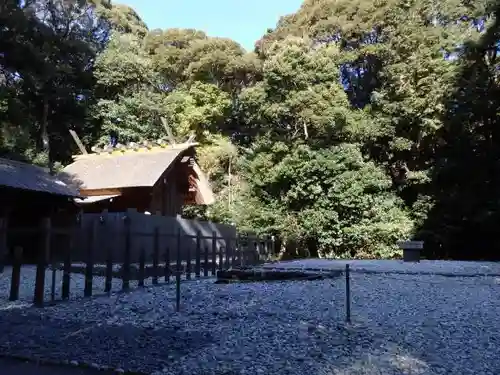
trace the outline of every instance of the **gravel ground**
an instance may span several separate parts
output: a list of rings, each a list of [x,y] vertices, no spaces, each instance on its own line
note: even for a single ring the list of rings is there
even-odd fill
[[[498,337],[500,306],[498,277],[445,277],[437,275],[407,275],[352,273],[352,324],[345,325],[345,286],[343,278],[321,281],[258,283],[214,285],[212,279],[182,283],[182,308],[179,314],[174,312],[175,292],[173,286],[152,287],[132,293],[81,301],[73,301],[41,310],[4,307],[0,314],[0,352],[49,359],[82,362],[98,366],[153,373],[201,375],[210,374],[297,374],[345,375],[358,374],[451,374],[500,374],[500,341]]]
[[[39,365],[35,363],[8,359],[0,359],[0,374],[17,375],[107,375],[107,374],[97,370],[91,369],[73,368],[69,367],[55,366]]]
[[[318,259],[307,259],[303,260],[297,260],[267,264],[263,268],[295,269],[306,270],[321,270],[326,271],[330,270],[345,269],[345,265],[349,263],[351,270],[356,272],[371,273],[388,273],[409,274],[432,275],[455,276],[500,276],[500,262],[483,262],[461,261],[435,261],[423,260],[419,262],[407,262],[395,260],[340,260]]]

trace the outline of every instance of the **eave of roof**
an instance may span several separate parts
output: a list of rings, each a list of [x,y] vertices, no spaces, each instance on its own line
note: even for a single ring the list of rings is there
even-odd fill
[[[0,158],[0,186],[16,189],[39,192],[68,197],[80,197],[79,191],[63,181],[59,178],[50,174],[48,170],[34,165],[8,159]]]

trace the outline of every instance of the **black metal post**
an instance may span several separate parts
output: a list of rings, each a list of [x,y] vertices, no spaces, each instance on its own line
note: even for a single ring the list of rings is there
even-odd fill
[[[346,275],[346,321],[347,323],[351,323],[351,308],[350,287],[350,271],[349,264],[346,264],[345,277]]]

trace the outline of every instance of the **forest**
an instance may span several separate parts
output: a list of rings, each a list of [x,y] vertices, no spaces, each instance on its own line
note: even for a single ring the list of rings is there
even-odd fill
[[[218,201],[209,207],[186,207],[185,216],[235,224],[242,231],[277,236],[285,256],[388,258],[398,256],[397,241],[410,238],[424,240],[426,257],[449,259],[500,259],[500,243],[496,234],[500,226],[500,8],[497,0],[305,0],[297,13],[285,15],[255,43],[254,51],[245,51],[237,42],[191,29],[149,30],[137,12],[126,6],[104,0],[1,0],[0,5],[0,155],[47,166],[55,170],[69,163],[78,150],[68,130],[75,130],[87,148],[106,145],[114,135],[121,144],[166,138],[165,122],[179,142],[195,134],[200,163],[213,185]]]

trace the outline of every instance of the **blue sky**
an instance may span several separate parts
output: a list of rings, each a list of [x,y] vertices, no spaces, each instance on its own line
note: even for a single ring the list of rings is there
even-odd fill
[[[248,50],[252,50],[255,42],[263,35],[268,28],[273,28],[281,16],[295,12],[300,6],[303,0],[174,0],[118,0],[115,2],[129,5],[135,9],[150,29],[161,28],[193,28],[205,31],[209,36],[227,37],[236,41]]]

